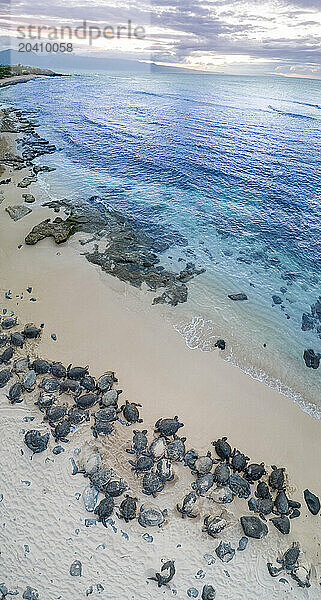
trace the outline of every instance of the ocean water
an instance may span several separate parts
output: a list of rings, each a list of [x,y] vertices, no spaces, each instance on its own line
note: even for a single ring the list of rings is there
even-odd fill
[[[133,217],[157,240],[164,235],[173,240],[172,247],[161,256],[161,263],[177,271],[189,260],[205,268],[206,272],[191,282],[188,303],[166,313],[170,322],[185,339],[190,348],[213,352],[217,337],[225,337],[227,344],[226,358],[256,377],[288,394],[313,416],[320,418],[321,365],[318,370],[306,369],[302,353],[309,347],[321,353],[321,320],[313,319],[313,329],[302,331],[302,314],[309,314],[321,293],[321,81],[304,79],[184,74],[137,75],[126,73],[85,73],[66,78],[40,79],[1,91],[2,101],[30,111],[40,124],[39,133],[62,150],[38,161],[58,168],[55,172],[40,177],[52,197],[86,198],[98,194],[105,203]],[[239,292],[247,293],[248,302],[232,302],[227,295]]]

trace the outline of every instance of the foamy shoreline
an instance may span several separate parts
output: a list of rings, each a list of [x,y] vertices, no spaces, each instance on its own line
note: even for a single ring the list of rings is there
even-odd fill
[[[321,481],[318,453],[320,449],[320,423],[302,411],[290,400],[252,379],[230,364],[224,362],[218,354],[189,350],[175,332],[165,325],[159,309],[151,306],[151,294],[131,287],[104,273],[80,257],[77,236],[59,247],[47,238],[35,246],[18,248],[33,225],[54,214],[51,210],[39,206],[46,199],[44,193],[35,182],[25,190],[16,187],[17,182],[28,175],[28,170],[14,171],[8,169],[2,173],[1,178],[11,177],[13,181],[2,187],[4,193],[0,221],[2,294],[10,288],[13,298],[12,305],[24,322],[45,322],[45,328],[38,352],[44,358],[60,360],[66,364],[89,364],[95,374],[115,368],[126,398],[143,403],[144,421],[149,429],[159,416],[178,414],[185,424],[184,432],[191,446],[201,451],[207,450],[212,440],[225,435],[254,461],[286,466],[292,498],[302,501],[302,490],[307,487],[320,495]],[[292,530],[289,536],[273,535],[273,555],[289,547],[292,541],[299,540],[308,561],[313,565],[320,563],[320,546],[317,528],[318,518],[312,518],[303,503],[301,517],[292,522]],[[4,210],[7,206],[24,203],[20,194],[26,191],[37,198],[33,211],[15,224]],[[264,585],[271,585],[270,598],[282,598],[282,584],[264,575]],[[16,300],[16,295],[31,285],[37,302],[30,302],[29,296]],[[10,423],[14,409],[2,397],[1,408]],[[222,593],[229,593],[232,599],[242,597],[238,587],[230,591],[221,580]],[[159,543],[161,555],[167,552],[166,529],[164,529]],[[157,597],[156,587],[150,595],[137,595],[139,599]],[[13,150],[14,133],[6,136]],[[160,494],[161,501],[167,503],[167,490]],[[251,595],[244,588],[244,599],[260,597]],[[238,509],[248,514],[246,502]],[[58,341],[54,342],[49,335],[56,332]],[[75,433],[72,446],[80,445]],[[3,299],[3,305],[11,308],[10,301]],[[310,588],[306,597],[313,597],[314,590]],[[213,540],[202,540],[213,548]],[[295,598],[300,598],[300,590],[295,589]],[[252,561],[249,549],[245,561]],[[165,307],[164,313],[175,310]],[[27,406],[32,415],[35,409]],[[13,491],[17,482],[12,479]],[[182,522],[176,516],[178,527]],[[171,495],[176,496],[174,487]]]

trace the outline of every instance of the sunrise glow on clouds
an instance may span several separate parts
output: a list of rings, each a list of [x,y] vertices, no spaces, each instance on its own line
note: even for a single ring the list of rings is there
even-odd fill
[[[321,5],[319,0],[154,0],[150,3],[144,0],[132,0],[125,2],[106,0],[90,0],[81,3],[75,0],[35,0],[12,0],[9,12],[2,14],[0,25],[1,48],[8,47],[8,38],[11,46],[15,47],[17,26],[31,24],[58,27],[68,25],[75,27],[85,20],[92,25],[103,27],[107,25],[122,25],[130,19],[134,25],[144,26],[146,34],[144,39],[97,39],[89,47],[88,40],[73,40],[75,52],[102,56],[107,53],[118,58],[123,57],[205,71],[252,74],[282,74],[289,76],[321,77]]]

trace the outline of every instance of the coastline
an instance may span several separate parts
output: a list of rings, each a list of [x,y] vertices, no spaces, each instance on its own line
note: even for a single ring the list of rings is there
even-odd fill
[[[222,359],[218,352],[205,353],[198,350],[191,351],[175,331],[164,325],[162,313],[172,314],[175,308],[164,306],[161,311],[156,307],[151,307],[151,292],[134,288],[101,271],[98,267],[87,262],[79,253],[79,240],[87,236],[78,233],[66,243],[57,247],[48,237],[35,246],[26,246],[22,241],[36,223],[54,215],[53,210],[40,206],[47,198],[36,182],[20,192],[17,183],[30,174],[28,169],[14,171],[7,167],[1,178],[11,177],[13,181],[1,187],[3,194],[0,225],[1,245],[1,293],[11,289],[13,300],[3,300],[3,306],[16,311],[23,322],[45,322],[45,330],[38,347],[39,355],[44,358],[60,360],[66,364],[89,364],[94,375],[114,368],[124,390],[124,397],[144,404],[144,420],[149,428],[160,416],[178,414],[185,424],[184,434],[193,448],[206,451],[213,439],[226,435],[235,447],[239,447],[255,461],[287,467],[292,498],[301,500],[302,490],[308,488],[319,494],[321,489],[320,456],[320,423],[305,413],[289,399],[250,377]],[[293,523],[293,530],[286,540],[276,540],[280,547],[299,538],[309,560],[315,565],[320,562],[317,522],[302,504],[302,517]],[[14,223],[4,209],[10,205],[24,204],[21,195],[25,190],[36,197],[32,212]],[[24,293],[23,299],[15,297],[30,286],[36,302]],[[12,149],[16,134],[5,134]],[[51,339],[51,332],[57,333],[57,342]]]

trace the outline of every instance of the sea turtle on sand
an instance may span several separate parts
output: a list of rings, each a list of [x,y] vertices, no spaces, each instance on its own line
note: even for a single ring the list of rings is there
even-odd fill
[[[8,317],[3,319],[2,318],[1,325],[2,329],[7,330],[11,329],[12,328],[17,325],[17,317]]]
[[[179,416],[174,416],[174,418],[160,418],[155,424],[155,433],[159,433],[164,436],[173,436],[177,433],[178,429],[184,426],[184,424],[179,422],[178,417]]]
[[[55,401],[55,397],[52,395],[45,392],[41,392],[38,399],[34,404],[42,411],[51,407],[54,401]]]
[[[277,562],[282,565],[282,568],[289,571],[293,570],[297,565],[298,557],[299,559],[300,551],[299,546],[297,542],[293,542],[292,546],[284,553],[281,559],[277,559]]]
[[[175,435],[174,436],[174,440],[168,443],[167,446],[167,452],[168,458],[169,458],[173,461],[179,461],[179,462],[183,460],[186,452],[185,445],[186,437],[181,438]]]
[[[226,527],[227,523],[227,521],[223,518],[218,516],[214,516],[212,517],[209,515],[204,518],[204,526],[202,530],[204,532],[208,533],[209,536],[214,537],[219,533]]]
[[[103,492],[105,491],[106,486],[111,479],[111,478],[114,474],[114,473],[111,469],[105,468],[100,468],[100,469],[93,473],[89,475],[89,478],[91,483],[98,491]]]
[[[34,370],[28,370],[23,376],[21,382],[24,388],[27,392],[30,392],[34,390],[36,383],[36,374]]]
[[[138,499],[136,497],[132,497],[127,494],[126,493],[124,500],[121,502],[119,510],[119,514],[117,515],[119,518],[123,518],[126,522],[126,523],[136,518],[137,504]]]
[[[25,339],[22,333],[18,332],[13,332],[12,334],[11,332],[10,339],[12,345],[13,343],[13,346],[22,348],[25,341]]]
[[[56,423],[61,420],[66,416],[67,410],[67,409],[65,405],[52,405],[47,408],[46,413],[44,417],[44,420],[48,420],[50,425],[51,424]]]
[[[12,374],[10,370],[8,369],[4,369],[0,371],[0,388],[2,388],[6,386],[12,376]]]
[[[258,513],[261,518],[261,519],[266,520],[264,515],[267,515],[271,513],[273,508],[273,501],[271,497],[262,499],[262,498],[257,499],[253,497],[248,501],[248,504],[249,510],[253,511],[256,513]]]
[[[43,435],[37,430],[29,430],[25,435],[24,439],[25,443],[31,451],[35,454],[44,451],[47,447],[49,439],[49,432]]]
[[[159,588],[163,586],[168,586],[168,583],[172,580],[174,576],[176,571],[175,567],[174,562],[173,560],[169,560],[164,563],[161,568],[161,573],[157,572],[155,573],[155,577],[149,577],[148,579],[152,580],[157,582]],[[168,574],[164,575],[164,573],[166,570]]]
[[[63,364],[59,362],[53,362],[51,366],[51,372],[53,376],[58,378],[59,379],[65,378],[67,374],[67,371]]]
[[[229,461],[232,451],[230,444],[226,441],[228,437],[223,437],[211,443],[214,447],[217,454],[220,458],[222,460],[224,460]]]
[[[220,463],[222,464],[217,465],[214,471],[214,480],[217,484],[219,486],[225,486],[228,482],[230,475],[230,469],[228,465],[224,463]]]
[[[96,383],[95,379],[91,376],[90,375],[86,375],[85,377],[81,379],[80,383],[81,387],[88,391],[88,392],[92,392],[95,391],[96,387]]]
[[[112,389],[107,391],[102,395],[100,399],[100,403],[101,407],[113,406],[117,407],[118,403],[118,397],[122,392],[122,390],[121,390]]]
[[[165,518],[168,513],[166,508],[162,511],[157,507],[149,507],[145,508],[143,504],[140,509],[140,513],[138,517],[138,522],[142,527],[155,526],[161,527],[165,523]]]
[[[20,382],[16,382],[11,386],[9,390],[9,394],[7,396],[11,404],[23,402],[21,396],[23,392],[23,387]]]
[[[171,461],[170,460],[166,458],[162,458],[157,461],[156,468],[156,472],[162,482],[164,483],[167,481],[171,481],[174,479],[174,475],[172,471]]]
[[[272,497],[271,496],[270,491],[268,485],[263,481],[262,481],[257,484],[257,487],[255,492],[255,496],[258,498],[262,498],[263,499]]]
[[[186,516],[190,518],[196,518],[197,516],[198,515],[193,513],[193,510],[197,501],[197,497],[195,493],[196,492],[191,492],[184,497],[181,507],[178,503],[176,506],[177,510],[181,515],[184,519]]]
[[[100,435],[107,435],[111,434],[114,430],[114,425],[112,422],[108,422],[97,420],[95,423],[95,425],[91,427],[93,434],[94,438],[97,438],[99,434]]]
[[[184,459],[184,465],[189,467],[192,470],[194,467],[195,462],[198,457],[199,459],[199,456],[197,452],[193,449],[189,449],[185,454]]]
[[[127,399],[126,402],[120,409],[123,413],[123,415],[126,421],[127,421],[127,425],[134,423],[140,423],[144,420],[140,418],[139,411],[137,407],[141,407],[142,405],[138,403],[130,403]]]
[[[147,432],[146,428],[140,432],[140,431],[135,430],[133,432],[133,437],[132,448],[128,449],[126,449],[126,452],[130,454],[134,454],[138,457],[143,453],[146,451],[148,444],[147,435],[146,437]]]
[[[153,495],[153,497],[156,497],[157,493],[163,490],[164,486],[164,484],[156,473],[150,472],[146,472],[143,478],[143,483],[142,481],[143,488],[142,492],[147,495]]]
[[[25,373],[29,368],[29,357],[27,356],[14,361],[12,370],[17,374]]]
[[[196,459],[194,464],[193,471],[199,475],[202,475],[210,472],[213,466],[214,462],[211,456],[211,452],[209,451],[208,450],[207,454]]]
[[[70,393],[74,394],[78,397],[81,393],[82,389],[78,381],[69,379],[68,378],[61,381],[60,386],[60,394],[65,393]]]
[[[35,339],[40,337],[41,333],[41,329],[36,327],[34,324],[29,324],[24,327],[23,334],[27,339]]]
[[[280,490],[284,485],[284,474],[285,468],[278,468],[274,465],[272,465],[272,471],[269,477],[269,484],[272,489],[276,489]]]
[[[71,363],[67,368],[67,375],[69,379],[74,380],[80,381],[82,379],[88,374],[88,365],[84,367],[78,367],[80,366],[72,367]]]
[[[38,358],[33,361],[31,367],[36,373],[37,374],[46,374],[50,371],[51,367],[51,365],[48,361]]]
[[[247,466],[245,472],[245,477],[251,484],[255,481],[257,481],[263,477],[266,473],[264,466],[263,462],[259,464],[253,463]]]
[[[71,427],[70,423],[68,419],[64,419],[64,420],[58,423],[52,431],[52,433],[54,437],[56,442],[60,441],[64,442],[68,442],[67,436],[69,435],[71,428]]]
[[[118,479],[120,480],[111,480],[106,484],[105,489],[105,493],[109,494],[110,496],[117,497],[121,496],[127,489],[127,486],[123,479]]]
[[[57,391],[60,387],[60,382],[54,377],[46,377],[44,378],[43,378],[39,385],[39,388],[43,389],[44,391],[48,393]]]
[[[0,356],[0,364],[4,363],[7,364],[10,362],[13,356],[14,352],[14,348],[11,346],[10,346],[4,350],[4,351]]]
[[[234,448],[234,449],[231,455],[231,466],[233,470],[233,472],[240,472],[245,470],[247,466],[247,464],[250,459],[238,450]]]
[[[228,487],[232,490],[233,494],[239,497],[239,498],[243,498],[247,499],[251,493],[251,489],[248,481],[236,473],[232,473],[229,478],[228,483]]]
[[[192,488],[196,491],[197,495],[201,496],[205,495],[208,490],[213,486],[214,482],[214,475],[211,473],[206,473],[208,474],[201,475],[197,477],[196,481],[192,483]]]
[[[106,494],[105,498],[103,498],[99,504],[95,509],[94,512],[98,515],[99,519],[106,528],[107,526],[107,519],[110,518],[113,513],[114,507],[114,501],[113,497],[108,494]]]
[[[167,454],[167,442],[165,438],[161,436],[156,438],[155,438],[150,445],[149,449],[149,453],[153,456],[155,460],[157,460],[163,457]]]
[[[142,473],[150,471],[153,467],[154,465],[154,461],[152,457],[144,455],[139,456],[136,461],[130,460],[129,459],[129,464],[133,465],[132,466],[132,470],[134,471],[137,476]]]
[[[98,378],[97,383],[97,389],[101,392],[105,393],[104,392],[108,391],[112,388],[113,384],[118,382],[118,380],[115,376],[114,372],[110,371],[109,371],[104,374]]]
[[[85,421],[89,421],[90,419],[88,411],[80,409],[74,407],[68,410],[68,419],[71,425],[76,425],[80,424]]]
[[[90,392],[89,393],[78,396],[75,397],[75,401],[78,408],[87,409],[91,408],[98,400],[98,395],[94,393]]]
[[[102,409],[98,409],[94,415],[96,421],[107,422],[111,422],[116,421],[118,417],[116,409],[112,406],[107,407]]]

